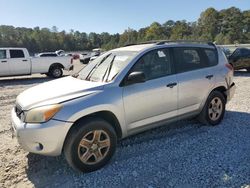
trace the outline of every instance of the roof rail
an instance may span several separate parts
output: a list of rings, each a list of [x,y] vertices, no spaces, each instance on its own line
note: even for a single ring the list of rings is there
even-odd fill
[[[215,48],[215,43],[207,41],[191,40],[151,40],[153,41],[148,41],[137,43],[133,43],[125,45],[126,46],[124,47],[133,45],[148,44],[153,44],[155,43],[157,45],[162,45],[168,43],[194,43],[207,44],[211,46],[214,46]]]
[[[155,44],[157,45],[162,45],[166,43],[195,43],[206,44],[214,46],[216,45],[212,42],[206,41],[192,40],[164,40],[163,41],[159,41],[159,42]]]
[[[147,41],[136,43],[129,43],[124,45],[124,47],[130,46],[133,45],[137,45],[148,44],[152,44],[160,42],[162,40],[150,40],[152,41]]]

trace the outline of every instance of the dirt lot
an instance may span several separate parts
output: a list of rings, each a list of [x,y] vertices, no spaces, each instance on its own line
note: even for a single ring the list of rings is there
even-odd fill
[[[37,84],[51,80],[44,76],[38,75],[24,77],[0,79],[0,187],[76,187],[80,186],[89,187],[250,187],[250,74],[243,72],[237,72],[235,79],[237,86],[237,90],[233,99],[227,106],[227,110],[224,121],[218,127],[210,127],[202,126],[194,120],[184,121],[142,133],[119,142],[117,151],[110,164],[99,171],[87,174],[81,174],[74,171],[69,167],[63,157],[48,157],[31,154],[21,149],[16,140],[11,138],[10,125],[10,111],[14,104],[18,94],[24,90]]]

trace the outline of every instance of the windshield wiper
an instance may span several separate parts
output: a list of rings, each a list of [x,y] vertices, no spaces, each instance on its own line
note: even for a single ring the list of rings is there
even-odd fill
[[[113,63],[115,59],[116,55],[114,55],[114,56],[109,65],[109,66],[104,75],[102,78],[102,82],[103,81],[106,75],[107,72],[107,76],[106,81],[107,82],[109,74],[110,74],[113,64]]]
[[[89,73],[85,79],[85,80],[90,81],[90,78],[94,70],[104,62],[111,54],[112,53],[109,54],[105,57],[104,57],[100,63],[96,64],[93,68]]]

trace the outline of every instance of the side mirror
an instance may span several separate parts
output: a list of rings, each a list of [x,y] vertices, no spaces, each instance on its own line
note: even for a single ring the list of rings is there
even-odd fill
[[[126,81],[126,85],[129,85],[137,83],[141,83],[145,82],[146,78],[145,79],[145,74],[142,72],[133,72],[129,74]]]

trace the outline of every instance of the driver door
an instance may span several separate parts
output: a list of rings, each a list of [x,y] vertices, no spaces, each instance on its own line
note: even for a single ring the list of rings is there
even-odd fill
[[[170,57],[169,49],[162,49],[158,50],[155,50],[148,53],[143,56],[139,60],[129,72],[144,72],[146,80],[145,82],[128,85],[123,87],[123,97],[126,122],[128,126],[128,132],[133,131],[140,128],[146,129],[150,124],[164,120],[173,117],[177,115],[177,81],[176,77],[173,73],[173,68]]]

